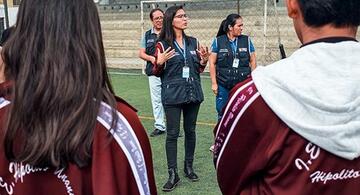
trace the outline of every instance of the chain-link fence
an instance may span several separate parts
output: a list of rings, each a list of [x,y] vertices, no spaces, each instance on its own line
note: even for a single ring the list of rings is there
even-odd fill
[[[143,32],[152,27],[149,17],[149,12],[154,8],[160,8],[165,11],[168,7],[175,5],[182,5],[189,16],[189,26],[186,32],[189,35],[198,38],[201,44],[210,47],[212,41],[217,32],[221,22],[228,14],[241,12],[240,13],[244,21],[244,29],[243,33],[250,36],[256,50],[257,61],[259,65],[266,65],[271,63],[280,59],[279,42],[283,43],[287,56],[292,53],[301,45],[295,33],[291,19],[287,15],[283,0],[277,3],[277,10],[274,5],[277,0],[230,0],[226,1],[222,0],[190,0],[181,1],[167,0],[148,1],[130,1],[133,3],[117,3],[116,1],[109,5],[103,5],[99,6],[101,20],[103,31],[106,53],[109,65],[113,67],[124,68],[139,69],[143,68],[144,62],[138,58],[138,50],[140,46],[140,42]]]

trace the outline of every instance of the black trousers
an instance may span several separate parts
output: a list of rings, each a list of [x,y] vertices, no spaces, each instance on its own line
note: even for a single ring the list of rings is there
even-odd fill
[[[185,142],[184,140],[185,154],[185,161],[192,161],[194,158],[194,154],[196,142],[196,135],[195,131],[198,112],[200,107],[200,103],[188,103],[190,104],[170,105],[164,105],[164,108],[166,116],[166,120],[167,134],[165,147],[166,147],[167,162],[168,168],[177,168],[177,141],[179,133],[180,128],[180,124],[181,112],[183,112],[183,125],[185,137],[184,135]]]

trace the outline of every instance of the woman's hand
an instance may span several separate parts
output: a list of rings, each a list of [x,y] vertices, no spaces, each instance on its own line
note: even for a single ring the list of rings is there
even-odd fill
[[[157,63],[156,62],[156,58],[153,56],[151,56],[151,58],[150,62],[153,64]]]
[[[162,65],[168,60],[172,58],[175,54],[175,50],[170,47],[168,48],[162,53],[161,52],[159,48],[157,50],[158,55],[157,56],[157,63],[158,65]]]
[[[216,97],[218,93],[218,87],[217,83],[212,83],[212,87],[211,85],[212,90],[215,95]]]
[[[208,61],[208,59],[210,55],[208,48],[209,47],[200,46],[200,49],[197,49],[197,52],[200,57],[200,60],[201,58],[200,64],[205,65],[206,65],[206,64]]]

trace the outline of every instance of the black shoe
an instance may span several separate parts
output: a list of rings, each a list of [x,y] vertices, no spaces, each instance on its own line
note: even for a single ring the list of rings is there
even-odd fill
[[[199,179],[199,178],[195,172],[194,173],[193,166],[193,161],[184,161],[184,169],[185,177],[186,177],[192,181],[193,182],[198,181]]]
[[[158,129],[155,129],[150,135],[150,137],[154,137],[165,133],[165,131],[162,131]]]
[[[171,168],[173,169],[168,169],[169,176],[168,180],[163,187],[162,191],[163,190],[165,192],[169,192],[175,189],[178,184],[180,181],[180,179],[177,173],[177,169],[175,168]]]

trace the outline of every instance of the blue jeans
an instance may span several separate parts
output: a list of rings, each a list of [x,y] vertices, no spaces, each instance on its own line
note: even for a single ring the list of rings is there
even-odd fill
[[[155,120],[154,127],[162,131],[165,131],[165,121],[164,119],[165,115],[164,110],[161,99],[161,80],[159,77],[153,76],[149,76],[149,86],[150,90],[151,100],[153,111],[153,115]]]
[[[220,121],[223,115],[224,109],[228,100],[229,94],[229,90],[224,87],[220,85],[218,85],[218,93],[216,97],[216,108],[218,115],[218,121]]]

